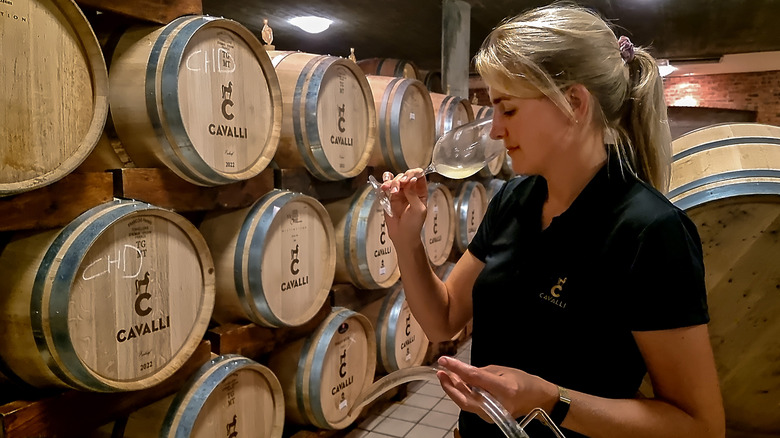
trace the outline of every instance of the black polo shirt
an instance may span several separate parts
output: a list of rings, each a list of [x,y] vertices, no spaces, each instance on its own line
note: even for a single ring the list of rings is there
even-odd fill
[[[542,231],[541,224],[542,206],[547,197],[547,183],[541,176],[510,180],[493,198],[479,229],[469,246],[469,251],[486,265],[477,279],[473,291],[474,316],[471,361],[474,366],[503,365],[520,369],[562,386],[594,395],[611,398],[634,398],[646,371],[644,362],[632,335],[632,331],[661,330],[708,323],[703,261],[700,238],[692,221],[661,194],[628,172],[623,172],[617,158],[612,155],[568,209]],[[471,414],[463,413],[459,426],[465,438],[504,437],[499,429]],[[528,432],[532,438],[554,436],[542,428]],[[568,438],[582,436],[565,430]]]

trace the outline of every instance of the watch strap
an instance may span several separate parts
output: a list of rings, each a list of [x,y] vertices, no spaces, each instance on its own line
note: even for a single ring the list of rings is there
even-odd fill
[[[559,396],[558,400],[555,404],[550,414],[550,417],[555,424],[559,426],[562,424],[569,410],[571,402],[571,398],[568,391],[565,387],[558,386],[558,390]]]

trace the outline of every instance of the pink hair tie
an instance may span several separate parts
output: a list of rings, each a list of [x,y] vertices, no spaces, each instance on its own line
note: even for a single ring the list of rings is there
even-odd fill
[[[625,63],[630,63],[634,60],[635,54],[634,45],[627,36],[621,36],[618,40],[619,48],[621,56]]]

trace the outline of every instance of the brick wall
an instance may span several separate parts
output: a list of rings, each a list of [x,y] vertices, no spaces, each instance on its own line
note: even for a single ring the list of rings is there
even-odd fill
[[[674,106],[690,106],[757,111],[757,122],[780,126],[780,71],[769,72],[761,72],[671,77],[665,79],[665,93],[667,105]]]

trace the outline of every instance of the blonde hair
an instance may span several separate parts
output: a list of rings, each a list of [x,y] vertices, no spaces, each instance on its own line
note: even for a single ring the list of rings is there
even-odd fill
[[[613,139],[617,153],[630,171],[662,192],[668,191],[671,157],[671,140],[663,91],[663,84],[656,62],[645,49],[635,48],[633,57],[624,62],[615,34],[603,19],[593,12],[572,4],[555,4],[531,10],[502,23],[489,34],[475,58],[476,69],[490,87],[507,94],[521,97],[528,94],[529,86],[540,91],[572,118],[573,112],[563,92],[572,84],[582,84],[592,97],[591,121],[603,129],[605,138]]]

